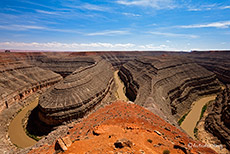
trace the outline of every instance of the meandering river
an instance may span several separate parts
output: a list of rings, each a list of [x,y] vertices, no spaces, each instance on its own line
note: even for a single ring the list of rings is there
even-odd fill
[[[188,114],[184,120],[181,125],[182,129],[184,129],[187,134],[193,138],[195,138],[194,133],[194,128],[195,128],[198,121],[199,121],[202,109],[205,104],[212,100],[215,100],[216,96],[217,95],[213,95],[205,97],[204,97],[194,102],[193,103],[191,110]]]
[[[118,74],[119,71],[115,71],[114,73],[114,77],[117,88],[117,98],[120,100],[128,101],[128,99],[125,94],[124,89],[125,91],[125,87],[124,84],[119,77]]]
[[[8,134],[9,132],[9,136],[12,143],[21,148],[25,148],[33,145],[36,144],[36,141],[26,135],[26,134],[23,127],[22,122],[23,119],[29,111],[29,110],[33,110],[38,104],[38,98],[34,99],[29,105],[23,108],[22,111],[20,111],[12,121],[10,124]]]

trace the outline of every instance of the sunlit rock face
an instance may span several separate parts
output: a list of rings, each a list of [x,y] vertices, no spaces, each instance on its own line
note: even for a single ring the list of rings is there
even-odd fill
[[[143,58],[137,58],[128,62],[121,66],[119,74],[121,78],[124,82],[126,86],[126,94],[129,99],[140,105],[145,107],[164,118],[165,117],[171,121],[173,121],[183,115],[190,107],[192,102],[199,96],[215,93],[220,91],[220,85],[214,73],[211,72],[202,67],[190,60],[186,58],[181,58],[178,56],[166,56],[150,57],[151,56]]]
[[[187,55],[186,56],[194,61],[198,64],[202,66],[208,70],[211,71],[216,74],[217,78],[222,82],[228,84],[230,84],[230,51],[205,51],[207,52],[201,51],[203,52],[193,52]]]
[[[82,68],[78,69],[62,81],[46,92],[40,97],[39,104],[38,109],[39,107],[39,112],[38,112],[40,120],[44,122],[49,125],[56,125],[60,124],[65,121],[69,121],[73,119],[77,119],[82,117],[88,112],[92,110],[108,93],[113,82],[113,71],[112,67],[109,63],[104,60],[99,60],[94,64],[87,67]]]
[[[212,105],[212,109],[211,111],[205,120],[205,129],[211,133],[215,136],[224,144],[226,144],[227,148],[230,149],[230,120],[229,122],[230,116],[230,85],[228,85],[226,89],[220,94],[218,96],[215,101],[216,102]]]
[[[61,75],[55,73],[49,70],[43,69],[36,66],[32,65],[27,62],[20,59],[18,61],[17,56],[13,55],[13,53],[6,53],[8,54],[1,53],[0,58],[1,56],[0,67],[0,112],[4,109],[9,107],[13,104],[25,98],[31,94],[43,88],[48,87],[58,82],[62,79]]]
[[[215,154],[217,153],[205,145],[205,144],[191,138],[183,132],[165,121],[158,116],[138,105],[117,101],[98,110],[74,125],[69,129],[68,133],[57,139],[49,145],[45,144],[32,148],[29,154],[50,153],[56,153],[61,150],[64,153],[88,153],[86,152],[95,153],[122,153],[145,153],[149,153],[153,154],[158,153],[166,153],[166,151],[174,154],[191,153],[196,153]]]

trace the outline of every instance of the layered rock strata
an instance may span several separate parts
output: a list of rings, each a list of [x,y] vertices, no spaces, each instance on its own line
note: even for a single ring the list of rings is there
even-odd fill
[[[86,113],[90,111],[106,96],[109,91],[111,86],[113,83],[113,72],[112,67],[109,63],[104,60],[101,60],[90,66],[83,68],[78,69],[59,83],[42,95],[39,100],[38,110],[39,119],[48,125],[56,125],[60,124],[65,121],[69,121],[73,119],[77,119],[83,117]]]
[[[211,51],[207,52],[193,52],[187,56],[190,58],[198,64],[211,71],[214,73],[215,73],[219,80],[223,82],[224,83],[229,84],[230,82],[230,51]]]
[[[6,62],[0,63],[0,112],[4,109],[9,107],[14,103],[26,97],[30,94],[42,88],[51,86],[52,85],[63,79],[60,75],[48,70],[45,70],[41,68],[31,65],[21,61],[15,61],[13,62]]]
[[[64,57],[60,59],[60,54],[59,56],[55,55],[56,56],[51,56],[51,55],[46,53],[45,55],[43,52],[43,55],[38,57],[35,56],[34,58],[29,60],[30,63],[37,66],[41,67],[41,68],[50,70],[63,76],[64,77],[68,76],[69,75],[77,69],[81,67],[84,67],[89,66],[95,63],[94,59],[89,57],[81,56],[72,56],[67,54],[62,56]]]
[[[131,60],[135,59],[135,58],[137,55],[137,53],[119,52],[114,52],[112,53],[105,53],[102,55],[100,56],[104,59],[110,62],[113,66],[113,67],[118,68],[119,68],[124,64]]]
[[[168,56],[170,57],[146,58],[137,58],[124,64],[121,68],[119,74],[126,86],[126,94],[129,99],[135,102],[138,102],[138,104],[147,108],[161,116],[172,121],[179,118],[188,111],[193,101],[199,96],[215,93],[220,91],[220,86],[219,82],[216,78],[215,74],[207,70],[188,59],[187,60]]]
[[[224,91],[220,94],[217,97],[215,101],[212,105],[212,109],[208,116],[206,117],[205,122],[205,129],[212,134],[218,138],[222,143],[226,145],[228,150],[230,150],[230,85],[228,85]]]
[[[48,70],[50,70],[61,75],[65,77],[69,75],[77,69],[81,67],[85,67],[91,65],[95,63],[93,56],[85,56],[80,54],[76,54],[69,52],[61,52],[57,53],[53,52],[29,52],[15,53],[11,52],[13,53],[1,53],[0,57],[5,61],[13,61],[11,62],[19,61],[23,61],[31,65],[39,67]]]

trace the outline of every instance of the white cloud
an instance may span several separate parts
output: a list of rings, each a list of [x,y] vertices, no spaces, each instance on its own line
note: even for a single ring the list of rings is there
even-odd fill
[[[147,50],[173,50],[177,50],[169,47],[169,46],[162,44],[158,45],[150,44],[142,45],[138,45],[130,43],[119,43],[115,44],[109,43],[103,43],[99,42],[95,43],[64,43],[54,42],[42,43],[34,42],[30,43],[18,42],[0,42],[0,49],[6,49],[25,50],[37,50],[56,51],[122,51]]]
[[[90,36],[107,36],[122,35],[129,34],[129,32],[127,31],[122,31],[116,30],[118,31],[114,30],[111,30],[113,31],[103,31],[101,32],[89,33],[85,35]]]
[[[34,30],[38,30],[53,31],[58,32],[69,33],[73,33],[82,34],[81,32],[74,30],[62,29],[50,28],[41,26],[29,25],[0,25],[0,29],[15,31],[19,31]]]
[[[219,10],[230,9],[230,6],[222,6],[219,4],[214,3],[214,4],[207,5],[195,6],[188,6],[188,11],[206,11],[215,10]]]
[[[141,15],[140,14],[128,13],[124,12],[126,13],[121,13],[126,16],[127,16],[140,17]]]
[[[174,0],[118,0],[117,3],[120,4],[130,6],[138,6],[151,7],[157,9],[164,9],[168,8],[171,9],[176,7],[176,6],[173,1]]]
[[[48,11],[40,10],[35,10],[36,12],[50,15],[59,15],[59,13],[55,12]]]
[[[31,30],[29,29],[38,30],[44,29],[46,28],[41,26],[27,25],[0,25],[0,29],[13,30],[19,31],[24,30]]]
[[[202,9],[198,8],[189,8],[188,11],[202,11]]]
[[[225,21],[221,22],[216,22],[205,24],[200,24],[190,25],[178,26],[178,28],[229,28],[230,26],[230,21]]]
[[[112,8],[108,7],[97,5],[86,3],[85,4],[77,5],[78,4],[74,5],[73,4],[71,5],[64,5],[70,8],[72,8],[84,10],[98,11],[107,12],[105,11],[110,11],[111,9]]]
[[[220,7],[220,9],[230,9],[230,6],[222,6],[224,7]]]
[[[154,35],[157,35],[169,37],[175,37],[190,38],[196,38],[200,37],[196,35],[186,34],[171,33],[156,32],[148,32]]]
[[[91,4],[85,4],[81,6],[82,8],[95,11],[106,11],[110,10],[110,8],[102,6],[95,5]]]

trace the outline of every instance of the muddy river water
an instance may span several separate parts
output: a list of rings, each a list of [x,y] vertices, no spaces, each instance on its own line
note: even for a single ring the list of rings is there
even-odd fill
[[[31,146],[35,144],[36,142],[36,141],[26,135],[26,134],[23,127],[22,122],[23,119],[29,111],[29,110],[33,110],[38,104],[38,98],[34,99],[29,105],[23,108],[22,111],[20,111],[12,121],[10,124],[8,134],[9,132],[9,136],[12,143],[21,148],[23,148]]]
[[[216,96],[217,95],[214,95],[210,96],[204,97],[200,99],[199,99],[194,102],[193,103],[191,110],[188,114],[184,120],[181,125],[182,129],[184,129],[187,134],[193,138],[195,138],[194,133],[194,128],[195,128],[198,121],[199,121],[202,109],[205,104],[212,100],[215,100]]]
[[[38,104],[38,98],[34,99],[29,105],[23,108],[22,111],[20,111],[12,121],[10,124],[8,134],[9,132],[9,136],[12,143],[21,148],[24,148],[29,147],[37,143],[36,142],[36,141],[31,138],[28,136],[27,136],[23,127],[22,122],[23,119],[29,111],[34,109]],[[114,74],[114,77],[117,88],[117,92],[116,93],[118,100],[122,100],[126,101],[128,100],[126,96],[125,95],[124,89],[125,87],[123,83],[120,79],[118,75],[118,71],[117,70]]]
[[[125,88],[124,84],[121,80],[118,75],[118,71],[115,71],[114,73],[114,77],[117,88],[117,98],[120,100],[128,101],[128,99],[125,94],[124,89],[125,91],[124,87]]]

